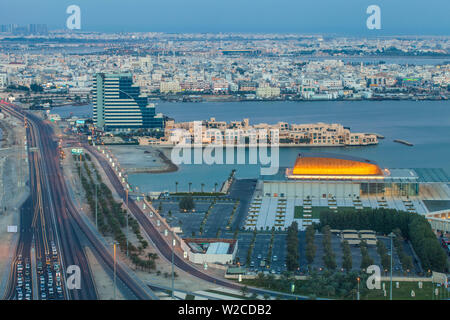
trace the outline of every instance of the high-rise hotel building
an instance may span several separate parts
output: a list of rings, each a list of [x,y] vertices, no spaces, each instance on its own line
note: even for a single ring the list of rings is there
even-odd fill
[[[99,129],[105,131],[129,131],[141,129],[164,129],[164,118],[162,114],[156,114],[154,105],[149,105],[146,96],[141,95],[139,87],[133,85],[132,73],[119,73],[115,74],[105,73],[99,73],[94,76],[93,85],[93,117],[95,126]]]

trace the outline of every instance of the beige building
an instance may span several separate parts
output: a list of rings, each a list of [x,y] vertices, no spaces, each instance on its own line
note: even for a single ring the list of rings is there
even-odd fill
[[[160,92],[163,93],[176,93],[181,92],[181,90],[180,83],[177,81],[169,81],[165,82],[161,82],[160,85]]]
[[[242,121],[233,121],[228,123],[224,121],[217,121],[213,118],[201,122],[201,137],[202,143],[208,144],[216,140],[219,132],[222,135],[224,144],[228,141],[239,141],[239,137],[245,137],[248,142],[274,141],[279,140],[279,144],[294,144],[321,146],[345,146],[368,145],[377,144],[378,140],[376,134],[358,133],[353,133],[348,129],[339,124],[313,123],[315,124],[290,124],[286,122],[282,122],[272,125],[264,123],[249,125],[249,118]],[[194,141],[194,122],[173,123],[166,126],[165,134],[168,141],[175,143],[179,142],[181,138],[175,129],[185,129],[189,136],[188,140]]]
[[[256,96],[260,98],[270,99],[271,98],[275,98],[280,96],[280,88],[267,86],[263,86],[256,89]]]

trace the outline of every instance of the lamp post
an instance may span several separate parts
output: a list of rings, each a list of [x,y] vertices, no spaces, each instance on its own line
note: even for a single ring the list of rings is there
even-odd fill
[[[391,247],[390,266],[390,300],[392,300],[392,280],[393,270],[392,272],[393,266],[393,239],[395,236],[395,235],[392,231],[389,235],[389,236],[391,240]]]
[[[172,229],[172,247],[171,264],[171,275],[172,293],[172,301],[174,298],[174,253],[176,241],[174,237],[174,232]]]
[[[357,277],[357,300],[360,300],[360,277]]]
[[[114,300],[116,300],[116,247],[117,243],[118,242],[114,241],[113,246],[113,257],[114,261],[113,266],[114,264],[113,271],[114,274],[113,279],[113,283],[114,289],[113,287],[114,293]]]
[[[128,217],[128,187],[126,190],[126,253],[128,258],[128,234],[129,230],[128,223],[129,218]]]
[[[97,210],[98,206],[97,191],[97,184],[95,184],[95,218],[96,228],[98,231],[98,211],[97,213],[98,209]]]

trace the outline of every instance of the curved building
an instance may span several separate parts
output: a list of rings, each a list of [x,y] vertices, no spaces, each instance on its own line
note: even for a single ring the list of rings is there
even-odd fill
[[[100,130],[109,131],[127,131],[139,129],[156,130],[164,130],[164,119],[162,115],[156,114],[155,107],[148,104],[147,97],[142,95],[138,86],[133,85],[133,78],[131,73],[119,73],[115,74],[109,73],[99,73],[94,76],[93,83],[93,118],[95,126]]]
[[[292,175],[295,176],[366,176],[383,176],[383,173],[380,167],[373,161],[357,157],[324,153],[300,153],[297,158],[294,166],[292,170]]]

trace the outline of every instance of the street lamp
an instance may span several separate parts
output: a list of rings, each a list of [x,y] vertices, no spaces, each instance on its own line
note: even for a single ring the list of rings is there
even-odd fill
[[[395,236],[395,235],[392,231],[389,235],[389,236],[391,240],[391,247],[390,266],[390,300],[392,300],[392,278],[393,270],[392,272],[393,266],[393,239]]]
[[[357,300],[360,300],[360,277],[357,277]]]
[[[97,216],[98,207],[97,190],[97,184],[95,184],[95,218],[96,228],[98,231],[98,214]]]
[[[171,264],[171,275],[172,293],[172,301],[174,298],[174,253],[176,242],[176,240],[174,236],[174,231],[172,228],[172,247]]]
[[[114,275],[113,277],[114,289],[113,287],[114,293],[114,300],[116,300],[116,249],[117,243],[115,240],[113,243],[113,257],[114,261],[113,266],[114,264],[113,271]]]
[[[126,189],[126,250],[127,258],[129,254],[128,251],[128,239],[129,234],[128,219],[129,221],[128,213],[128,189]]]

